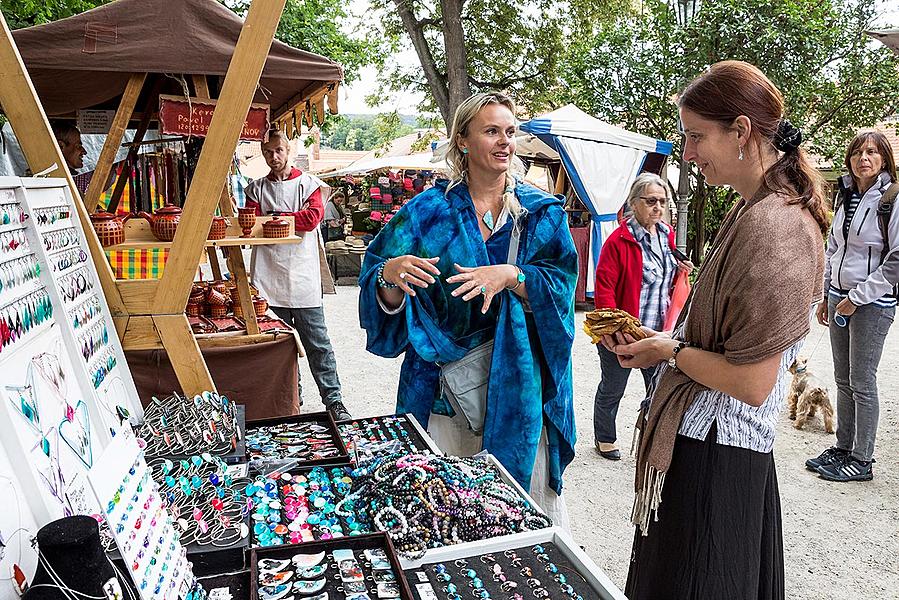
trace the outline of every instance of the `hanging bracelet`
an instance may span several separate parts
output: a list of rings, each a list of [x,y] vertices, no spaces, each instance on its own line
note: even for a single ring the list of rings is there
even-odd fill
[[[385,289],[393,289],[399,287],[396,285],[388,282],[384,279],[383,274],[384,269],[388,261],[384,261],[378,266],[377,271],[377,275],[376,279],[378,287]]]

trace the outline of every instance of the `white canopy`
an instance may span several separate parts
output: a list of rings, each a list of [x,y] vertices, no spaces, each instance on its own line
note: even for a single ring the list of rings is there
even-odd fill
[[[560,160],[578,196],[591,213],[593,225],[590,234],[590,250],[587,268],[586,295],[592,298],[594,285],[594,272],[602,243],[617,226],[617,214],[633,181],[640,172],[649,153],[670,155],[673,144],[623,129],[590,116],[573,105],[569,105],[521,124],[520,130],[534,136],[518,141],[516,154],[524,157],[531,156]]]
[[[331,172],[318,174],[322,178],[330,178],[348,175],[358,175],[382,169],[399,170],[411,169],[420,170],[442,171],[447,172],[449,168],[444,160],[432,161],[434,157],[430,152],[399,156],[386,156],[354,163],[344,168]]]

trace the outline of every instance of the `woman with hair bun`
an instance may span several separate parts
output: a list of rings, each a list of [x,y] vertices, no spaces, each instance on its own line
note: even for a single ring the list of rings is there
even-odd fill
[[[367,349],[378,356],[395,357],[404,353],[398,392],[397,412],[412,412],[448,454],[466,457],[485,449],[492,453],[558,525],[567,529],[569,519],[561,495],[563,471],[574,455],[575,432],[572,393],[571,354],[574,332],[574,291],[577,275],[577,256],[561,200],[520,181],[517,175],[520,162],[515,157],[515,105],[506,95],[493,92],[476,94],[461,104],[454,117],[446,153],[453,177],[416,196],[401,208],[368,247],[360,279],[360,321],[367,334]],[[486,367],[486,399],[479,412],[458,404],[440,388],[441,366],[466,358],[472,350],[488,348],[493,343]],[[481,421],[480,436],[468,427]]]
[[[824,262],[822,233],[828,225],[819,177],[801,147],[802,133],[785,118],[782,94],[758,68],[740,61],[718,62],[688,85],[679,97],[679,111],[686,139],[683,157],[697,165],[710,185],[730,185],[741,196],[725,218],[697,276],[690,305],[685,308],[672,338],[649,330],[646,340],[604,338],[603,344],[618,355],[622,366],[643,368],[659,364],[650,398],[643,405],[637,426],[640,430],[632,521],[637,525],[626,591],[631,600],[668,598],[689,599],[767,600],[785,597],[780,502],[772,450],[779,413],[785,396],[785,375],[808,333],[810,312],[821,298]]]

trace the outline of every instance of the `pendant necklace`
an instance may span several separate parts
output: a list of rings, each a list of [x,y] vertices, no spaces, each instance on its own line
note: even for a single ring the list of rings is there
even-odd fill
[[[483,213],[478,211],[477,207],[472,203],[474,207],[475,211],[477,215],[482,221],[487,228],[492,232],[495,226],[495,220],[491,211],[489,210],[484,211]]]

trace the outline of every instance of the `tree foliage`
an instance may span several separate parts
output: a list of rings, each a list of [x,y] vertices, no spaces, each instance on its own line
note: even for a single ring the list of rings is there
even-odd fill
[[[110,0],[0,0],[0,9],[11,30],[37,25],[69,17],[80,13],[105,3]]]
[[[825,165],[840,156],[857,129],[875,124],[899,109],[899,59],[888,49],[864,35],[875,16],[876,0],[721,0],[703,2],[696,16],[685,26],[680,26],[670,5],[662,0],[645,0],[639,18],[622,18],[597,22],[591,31],[574,40],[561,62],[557,103],[574,102],[591,114],[636,131],[675,142],[675,155],[679,154],[680,139],[675,96],[685,84],[715,62],[728,59],[744,60],[760,67],[785,94],[787,117],[803,129],[807,143],[803,146]],[[733,193],[709,188],[695,168],[691,168],[692,191],[691,214],[693,257],[698,259],[733,199]]]
[[[366,151],[386,148],[390,142],[399,137],[414,132],[414,128],[403,122],[399,114],[395,112],[381,114],[374,116],[364,115],[348,117],[344,116],[336,116],[329,119],[327,124],[323,131],[322,144],[335,150],[345,150]]]

